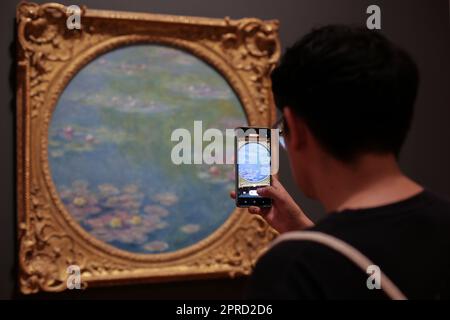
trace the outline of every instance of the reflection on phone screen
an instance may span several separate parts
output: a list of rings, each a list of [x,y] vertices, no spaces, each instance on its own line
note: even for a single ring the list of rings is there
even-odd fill
[[[271,181],[270,173],[271,171],[271,166],[270,137],[267,131],[263,135],[259,133],[251,134],[237,137],[237,142],[236,146],[237,150],[237,195],[239,199],[239,203],[243,205],[262,205],[269,204],[269,201],[259,196],[257,192],[258,188],[270,185]]]

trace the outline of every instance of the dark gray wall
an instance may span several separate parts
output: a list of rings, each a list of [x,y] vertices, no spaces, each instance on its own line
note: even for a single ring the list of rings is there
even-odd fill
[[[418,62],[422,79],[412,131],[401,155],[401,163],[405,171],[425,186],[446,195],[450,195],[450,127],[448,123],[450,116],[450,92],[449,87],[450,69],[449,4],[447,0],[398,0],[392,1],[338,0],[226,0],[90,0],[82,2],[70,1],[59,1],[65,4],[84,4],[91,8],[214,17],[228,16],[235,18],[254,16],[264,19],[278,19],[281,23],[280,36],[283,47],[293,43],[297,38],[315,26],[333,23],[347,23],[365,25],[367,5],[378,4],[382,10],[382,30],[393,40],[407,49]],[[13,50],[15,7],[18,1],[2,0],[0,4],[2,13],[0,35],[0,92],[1,96],[0,115],[0,255],[0,298],[19,296],[14,292],[16,275],[15,218],[14,111],[11,103],[14,93],[14,86],[9,74],[14,61]],[[245,279],[233,280],[215,280],[93,289],[81,293],[69,293],[61,295],[39,295],[36,297],[59,297],[156,298],[239,298],[245,283]],[[281,179],[303,207],[315,220],[323,215],[322,209],[314,202],[303,197],[291,180],[285,156],[282,155]]]

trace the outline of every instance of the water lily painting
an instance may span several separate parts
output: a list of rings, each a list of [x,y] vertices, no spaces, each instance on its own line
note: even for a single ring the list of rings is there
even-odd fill
[[[69,290],[73,279],[78,279],[80,288],[140,282],[159,282],[249,275],[257,259],[277,234],[262,218],[236,206],[228,193],[235,188],[234,155],[234,128],[242,126],[268,127],[277,119],[269,77],[280,56],[277,21],[252,17],[240,19],[180,16],[161,14],[98,10],[83,6],[81,12],[81,29],[67,29],[67,6],[56,3],[39,4],[22,1],[16,11],[17,78],[16,99],[18,286],[23,294]],[[217,145],[228,146],[223,153],[217,150]],[[247,174],[252,175],[254,170],[249,166]]]
[[[66,210],[79,225],[92,236],[116,248],[134,253],[149,254],[173,252],[197,243],[211,234],[225,222],[234,209],[234,203],[227,198],[228,191],[234,188],[234,174],[232,165],[176,165],[171,162],[171,150],[174,144],[171,140],[171,132],[178,128],[192,129],[194,120],[202,120],[204,128],[218,128],[222,130],[244,125],[246,118],[240,102],[236,95],[222,75],[209,65],[186,51],[156,44],[146,44],[123,47],[100,56],[88,64],[73,78],[60,97],[53,112],[49,129],[48,156],[52,180]]]

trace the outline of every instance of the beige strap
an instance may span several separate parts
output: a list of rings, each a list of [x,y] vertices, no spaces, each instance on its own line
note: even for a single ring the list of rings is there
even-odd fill
[[[296,231],[285,233],[279,236],[276,240],[272,242],[270,248],[272,248],[281,242],[291,240],[303,240],[316,242],[335,250],[345,256],[352,261],[366,273],[369,266],[374,264],[374,263],[354,247],[343,241],[335,237],[320,232],[312,231]],[[381,275],[382,283],[381,287],[388,297],[394,300],[406,300],[407,298],[391,280],[381,270]]]

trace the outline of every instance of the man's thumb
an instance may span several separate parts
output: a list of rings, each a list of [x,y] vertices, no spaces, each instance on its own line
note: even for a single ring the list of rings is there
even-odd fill
[[[277,191],[274,187],[270,186],[265,187],[259,188],[257,190],[259,196],[275,199],[279,198],[279,195]]]

